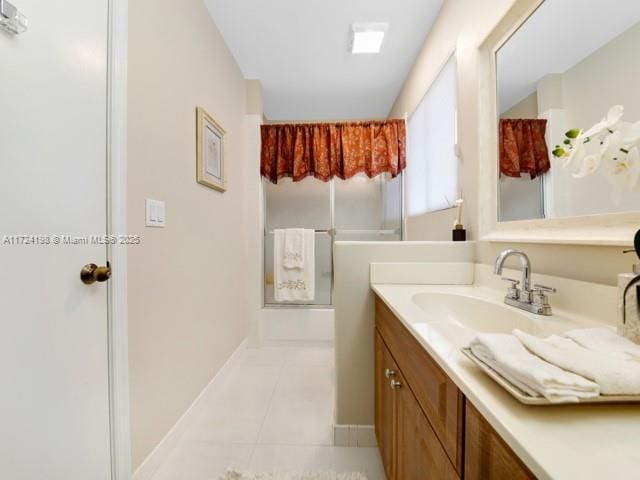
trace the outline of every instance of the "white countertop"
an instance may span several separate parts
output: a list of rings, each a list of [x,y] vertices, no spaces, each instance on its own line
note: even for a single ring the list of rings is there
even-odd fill
[[[500,291],[484,286],[398,285],[375,284],[370,286],[403,323],[518,456],[538,478],[575,480],[596,479],[640,478],[640,404],[529,406],[521,404],[486,375],[460,352],[475,335],[474,331],[443,321],[425,321],[425,312],[411,300],[414,294],[425,292],[448,293],[467,295],[501,303],[503,295]],[[553,322],[553,317],[547,317],[543,321]]]

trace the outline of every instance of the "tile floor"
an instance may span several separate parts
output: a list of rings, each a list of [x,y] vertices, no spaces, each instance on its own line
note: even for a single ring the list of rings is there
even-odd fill
[[[156,472],[152,480],[217,480],[229,467],[256,472],[274,471],[312,471],[364,472],[370,480],[385,480],[377,448],[332,447],[332,433],[334,398],[334,353],[331,347],[266,347],[257,349],[245,349],[237,354],[204,399],[205,407],[183,435],[178,445]]]

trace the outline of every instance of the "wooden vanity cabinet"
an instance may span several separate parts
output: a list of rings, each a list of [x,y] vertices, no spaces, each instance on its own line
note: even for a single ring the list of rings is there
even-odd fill
[[[395,426],[396,407],[395,403],[396,391],[390,387],[390,373],[395,373],[398,369],[391,355],[385,346],[379,334],[376,333],[375,340],[375,427],[379,450],[388,480],[396,478],[395,473]]]
[[[388,480],[474,479],[491,480],[514,480],[535,478],[460,391],[452,381],[384,303],[376,297],[375,340],[375,429],[382,460]]]
[[[535,477],[469,401],[466,405],[465,452],[464,479],[474,480],[495,479],[524,480],[536,479]]]

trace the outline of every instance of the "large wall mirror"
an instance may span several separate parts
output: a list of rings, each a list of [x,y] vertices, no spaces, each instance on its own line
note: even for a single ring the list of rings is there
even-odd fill
[[[640,0],[545,0],[495,52],[496,100],[499,178],[496,190],[499,222],[538,219],[561,219],[567,217],[640,211]]]

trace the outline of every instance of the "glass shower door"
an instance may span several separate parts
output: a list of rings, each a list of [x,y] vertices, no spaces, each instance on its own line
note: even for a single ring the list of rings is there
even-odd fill
[[[335,221],[336,234],[334,240],[345,241],[393,241],[402,239],[402,177],[391,178],[385,175],[380,175],[371,179],[363,175],[357,175],[347,180],[335,179],[334,197]]]
[[[332,223],[331,194],[331,182],[322,182],[312,177],[298,182],[293,182],[288,178],[281,179],[277,185],[263,180],[265,199],[264,266],[265,278],[264,301],[266,305],[298,305],[331,306],[332,274],[332,248],[333,240],[331,234]],[[303,228],[315,230],[315,298],[313,302],[294,302],[285,304],[274,301],[274,229]]]
[[[306,305],[311,306],[332,306],[333,267],[332,262],[334,240],[366,241],[393,241],[402,239],[402,176],[391,179],[383,174],[371,179],[361,174],[348,180],[335,179],[329,182],[323,182],[311,177],[295,183],[288,178],[281,179],[277,185],[264,180],[265,218],[264,247],[264,303],[268,306]],[[316,290],[314,302],[279,304],[274,297],[274,229],[305,228],[315,230],[315,274]]]

